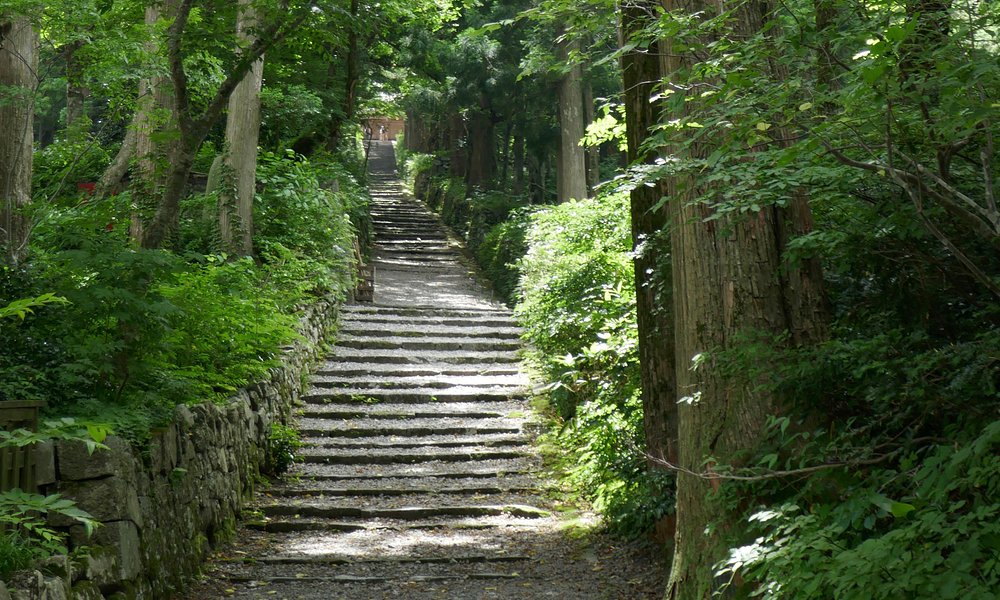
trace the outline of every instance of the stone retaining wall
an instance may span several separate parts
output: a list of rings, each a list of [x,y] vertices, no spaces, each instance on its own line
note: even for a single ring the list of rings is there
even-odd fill
[[[155,433],[148,448],[140,453],[115,436],[105,441],[108,448],[89,455],[84,443],[62,442],[42,448],[39,453],[39,483],[43,494],[58,493],[73,499],[104,524],[89,539],[81,526],[68,519],[56,519],[51,523],[69,530],[72,548],[91,547],[83,559],[52,558],[35,570],[18,574],[5,586],[0,582],[0,599],[93,600],[167,599],[175,595],[197,573],[207,551],[216,540],[232,532],[244,502],[250,498],[259,475],[272,423],[287,421],[321,343],[335,321],[337,305],[329,299],[310,307],[299,326],[303,339],[284,351],[282,366],[273,370],[270,380],[245,388],[223,406],[209,402],[192,407],[178,406],[172,423]]]

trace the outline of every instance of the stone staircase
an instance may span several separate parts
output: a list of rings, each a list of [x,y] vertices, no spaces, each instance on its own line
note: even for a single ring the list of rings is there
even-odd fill
[[[538,461],[527,432],[526,378],[519,368],[519,331],[508,310],[491,299],[456,243],[427,208],[405,195],[393,173],[392,147],[384,143],[373,152],[373,213],[376,233],[374,303],[344,306],[336,346],[311,379],[298,424],[306,445],[290,478],[268,490],[258,504],[258,517],[241,535],[241,550],[215,565],[212,577],[222,582],[224,597],[329,599],[434,598],[639,598],[604,588],[597,558],[567,539],[549,501],[539,494]],[[219,597],[204,591],[195,598]]]

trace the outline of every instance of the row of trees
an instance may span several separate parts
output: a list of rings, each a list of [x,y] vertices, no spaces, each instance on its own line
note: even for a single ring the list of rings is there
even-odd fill
[[[178,226],[180,206],[204,141],[211,141],[218,154],[209,182],[220,191],[217,210],[221,249],[233,255],[252,255],[254,169],[261,130],[261,97],[272,113],[263,117],[266,146],[294,145],[305,153],[323,147],[335,152],[347,134],[354,135],[362,95],[372,99],[397,57],[387,42],[408,26],[433,31],[449,18],[450,10],[439,11],[436,2],[381,3],[377,11],[361,0],[315,3],[245,0],[237,4],[188,0],[164,0],[160,2],[82,2],[58,3],[6,2],[0,9],[0,83],[4,98],[0,120],[6,134],[0,144],[4,203],[0,239],[6,262],[12,265],[25,260],[32,223],[43,216],[47,199],[32,194],[32,159],[36,138],[42,148],[56,140],[92,140],[96,145],[120,148],[98,179],[95,194],[98,199],[126,188],[134,192],[131,238],[145,249],[169,246]],[[94,149],[83,145],[61,173],[71,190],[79,178],[94,176],[80,168]],[[265,74],[272,87],[263,89]]]

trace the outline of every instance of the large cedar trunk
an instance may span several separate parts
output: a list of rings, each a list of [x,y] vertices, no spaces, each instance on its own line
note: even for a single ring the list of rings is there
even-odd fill
[[[473,188],[490,189],[495,176],[496,166],[494,133],[495,127],[488,108],[483,108],[473,112],[469,119],[469,132],[468,136],[469,156],[469,168],[466,176],[467,188],[470,192]]]
[[[263,72],[263,57],[256,61],[233,92],[229,99],[226,132],[226,146],[224,178],[229,180],[225,181],[220,190],[219,201],[219,222],[221,241],[225,250],[241,256],[250,256],[253,252],[253,202],[255,193],[257,149],[260,125],[260,94]],[[238,18],[237,31],[240,38],[249,39],[248,30],[255,21],[252,9],[247,8],[247,0],[241,0],[242,9]]]
[[[667,189],[673,208],[671,236],[676,337],[676,382],[681,399],[678,405],[679,463],[675,549],[667,598],[707,600],[717,590],[712,567],[726,556],[728,534],[738,527],[742,515],[728,512],[714,499],[728,482],[712,476],[712,464],[737,464],[740,455],[758,444],[768,417],[780,410],[779,400],[755,383],[733,379],[719,372],[713,355],[718,351],[735,348],[743,335],[751,335],[777,346],[781,335],[791,331],[793,340],[804,343],[815,339],[823,327],[819,269],[807,264],[805,269],[783,262],[784,245],[790,232],[806,230],[810,219],[804,195],[792,196],[788,210],[772,206],[747,215],[715,214],[714,202],[693,202],[703,194],[712,199],[717,191],[698,182],[696,175],[670,178]],[[733,7],[732,26],[735,39],[746,39],[759,32],[774,9],[768,0],[756,0]],[[706,158],[714,148],[712,136],[684,148],[682,158]],[[670,74],[690,64],[690,57],[665,48]],[[698,1],[685,3],[682,10],[709,18],[718,7]],[[698,99],[693,96],[685,103],[686,111],[697,111]],[[668,10],[680,6],[667,0]]]
[[[457,178],[465,178],[468,168],[468,144],[466,138],[466,127],[465,120],[460,113],[455,112],[450,115],[448,119],[448,128],[450,175]]]
[[[38,81],[36,76],[38,64],[38,39],[30,22],[22,17],[8,22],[0,22],[0,92],[4,98],[0,105],[0,188],[0,246],[5,264],[16,265],[26,255],[29,230],[28,220],[21,212],[31,201],[32,159],[34,96]]]
[[[582,67],[575,62],[559,82],[559,111],[560,141],[557,166],[557,193],[559,203],[574,199],[583,199],[587,197],[587,185],[584,150],[580,143],[584,133],[584,123],[582,93]],[[567,63],[573,55],[579,52],[579,40],[570,40],[559,44],[560,58]]]
[[[664,182],[658,182],[654,187],[640,186],[631,192],[631,214],[633,245],[636,251],[635,268],[640,364],[645,436],[649,454],[675,463],[677,427],[673,326],[670,293],[670,258],[665,229],[669,222],[669,205],[653,210],[666,191]],[[640,146],[658,121],[658,112],[651,100],[654,86],[660,79],[660,63],[655,45],[649,49],[637,48],[622,55],[623,86],[625,91],[626,129],[629,162],[634,163],[647,163],[656,157],[641,151]],[[633,34],[649,25],[659,0],[623,3],[621,10],[621,28],[623,41],[627,42]]]

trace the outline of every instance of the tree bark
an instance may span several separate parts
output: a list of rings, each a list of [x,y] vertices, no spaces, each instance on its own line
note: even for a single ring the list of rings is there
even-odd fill
[[[515,195],[519,195],[524,193],[525,183],[525,144],[523,130],[523,123],[519,121],[515,127],[513,137],[513,162],[512,166],[513,174],[513,185],[512,190]]]
[[[165,141],[160,134],[177,128],[177,122],[172,117],[171,107],[173,102],[170,78],[164,75],[158,75],[140,81],[136,114],[131,127],[135,131],[134,138],[135,171],[132,183],[132,213],[130,227],[130,238],[138,243],[144,239],[146,227],[157,209],[157,199],[162,195],[166,177],[165,163],[172,150],[171,146],[176,141]],[[168,0],[161,5],[148,6],[145,11],[145,25],[151,30],[162,16],[169,18],[175,14],[177,9],[177,0]],[[146,51],[151,54],[158,51],[159,40],[153,40],[146,44]],[[120,155],[129,147],[123,142],[122,149],[115,161],[116,166],[122,160],[127,168],[128,158]]]
[[[192,106],[182,47],[182,38],[195,0],[180,0],[176,16],[167,31],[167,55],[173,94],[173,114],[178,126],[179,140],[173,144],[169,155],[167,176],[155,215],[143,232],[141,243],[144,248],[159,248],[176,227],[179,217],[180,201],[183,196],[197,150],[221,115],[235,89],[268,48],[281,41],[301,24],[309,13],[302,13],[297,18],[273,22],[261,30],[259,35],[241,52],[236,63],[200,113]]]
[[[220,189],[219,200],[219,223],[221,240],[224,250],[240,256],[251,256],[253,252],[253,203],[256,185],[256,172],[257,150],[260,126],[260,95],[263,73],[263,55],[251,67],[229,98],[223,165],[223,184]],[[249,29],[255,25],[256,19],[248,0],[241,0],[241,9],[238,17],[237,34],[241,39],[251,40]]]
[[[585,149],[586,173],[586,178],[588,194],[593,197],[595,190],[600,182],[600,150],[599,146],[590,146]],[[584,79],[583,86],[583,97],[582,95],[585,127],[584,129],[595,121],[595,109],[593,91],[593,87],[588,77]]]
[[[469,147],[469,167],[466,177],[467,188],[470,192],[474,188],[485,190],[491,189],[496,171],[495,142],[495,127],[488,106],[488,100],[481,99],[480,108],[471,114],[468,123],[469,129],[467,143]]]
[[[559,82],[559,108],[560,142],[557,167],[557,194],[559,203],[574,199],[583,199],[587,197],[587,183],[584,150],[580,143],[584,133],[584,125],[582,91],[583,74],[581,65],[575,62]],[[577,60],[572,56],[579,51],[579,40],[569,40],[559,44],[559,53],[561,61]]]
[[[6,265],[17,265],[26,255],[30,229],[28,219],[22,212],[31,202],[34,102],[38,79],[38,38],[29,20],[25,18],[16,18],[10,21],[0,23],[0,121],[0,171],[0,248]]]
[[[356,91],[359,78],[359,36],[358,32],[359,0],[350,0],[350,25],[348,29],[348,51],[346,59],[346,67],[344,95],[342,110],[342,116],[334,115],[331,121],[331,128],[326,148],[331,152],[337,152],[341,140],[343,125],[353,120],[356,109]]]
[[[675,550],[667,593],[669,599],[704,600],[718,590],[713,566],[726,556],[727,534],[735,529],[743,515],[728,513],[715,498],[728,483],[711,475],[714,464],[736,464],[740,456],[759,442],[768,417],[781,409],[779,400],[756,383],[725,375],[717,367],[716,352],[739,347],[745,336],[773,345],[782,344],[781,335],[791,331],[793,338],[807,342],[822,330],[820,284],[813,273],[782,261],[789,223],[804,227],[811,220],[804,196],[794,196],[790,211],[774,206],[744,215],[716,214],[718,190],[700,183],[694,174],[669,178],[666,189],[674,207],[671,230],[675,321],[676,375],[678,395],[679,466],[677,489]],[[769,0],[755,0],[733,7],[698,0],[684,3],[666,0],[667,10],[679,9],[699,18],[710,18],[719,10],[733,9],[731,33],[735,39],[747,39],[760,31],[774,10]],[[676,146],[682,159],[706,158],[720,139],[707,135],[695,143]],[[674,75],[692,65],[692,57],[672,50],[667,44],[668,72]],[[697,111],[699,99],[693,94],[686,99],[684,111]],[[677,80],[680,89],[695,89],[690,82]]]
[[[66,128],[70,130],[78,119],[85,115],[85,105],[86,99],[89,95],[89,90],[83,83],[83,66],[78,59],[78,52],[86,44],[81,40],[76,40],[66,45],[63,50],[66,63],[66,77],[67,81],[66,96]]]
[[[448,117],[449,161],[450,176],[458,178],[465,178],[468,168],[468,146],[466,138],[466,127],[465,120],[460,113],[454,112]]]
[[[639,343],[640,370],[645,438],[647,450],[652,456],[677,463],[677,415],[674,349],[674,329],[671,293],[670,251],[667,233],[670,205],[655,208],[666,192],[665,182],[659,181],[652,187],[640,186],[631,191],[631,218]],[[638,47],[623,54],[621,60],[625,105],[628,162],[634,164],[650,163],[657,155],[641,147],[658,121],[659,112],[650,99],[661,77],[658,49],[655,44],[650,48]],[[659,0],[635,0],[621,5],[620,15],[622,42],[628,42],[633,35],[652,23]],[[672,514],[656,528],[667,537],[675,530]],[[649,469],[663,469],[656,461],[649,461]]]

